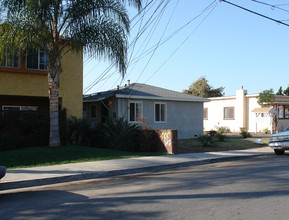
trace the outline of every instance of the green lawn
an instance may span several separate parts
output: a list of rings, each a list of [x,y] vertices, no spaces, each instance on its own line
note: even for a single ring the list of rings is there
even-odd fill
[[[136,157],[144,156],[161,155],[158,153],[144,153],[128,152],[111,150],[107,149],[95,148],[83,146],[64,146],[59,148],[39,147],[34,147],[0,152],[0,160],[1,166],[6,166],[7,169],[41,166],[72,163],[105,160],[116,159]]]

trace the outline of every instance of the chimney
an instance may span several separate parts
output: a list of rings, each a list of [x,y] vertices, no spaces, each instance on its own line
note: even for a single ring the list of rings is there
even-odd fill
[[[130,85],[130,80],[127,80],[128,84],[129,87]]]

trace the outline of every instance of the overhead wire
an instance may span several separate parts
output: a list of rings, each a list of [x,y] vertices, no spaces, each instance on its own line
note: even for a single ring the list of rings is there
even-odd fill
[[[89,91],[110,71],[115,64],[115,62],[113,63],[111,63],[107,69],[95,80],[84,89],[84,93],[87,93]],[[134,21],[137,17],[138,19],[138,15],[144,12],[154,1],[155,0],[152,0],[144,6],[131,20],[132,21]],[[85,77],[88,76],[89,73],[91,73],[96,66],[96,64],[91,70],[91,71],[85,75]],[[142,18],[144,16],[143,14]],[[90,58],[93,59],[93,57]]]
[[[207,15],[202,20],[197,26],[182,42],[166,60],[147,80],[143,83],[145,84],[164,66],[169,60],[185,43],[195,32],[208,17],[213,11],[216,8],[217,4],[214,5],[214,3],[217,1],[214,1],[207,7],[197,16],[196,15],[195,19],[208,10],[211,9]],[[129,91],[127,93],[128,97],[133,88],[131,87],[129,87]],[[123,118],[124,117],[126,113],[127,115],[128,110],[127,108],[123,114]]]
[[[177,34],[190,24],[198,18],[205,12],[211,8],[214,4],[217,1],[213,1],[210,5],[206,7],[203,11],[186,23],[184,25],[177,29],[164,39],[160,44],[161,45],[167,42],[168,41]],[[143,52],[140,56],[135,58],[134,62],[138,62],[138,60],[139,60],[151,53],[154,49],[156,45],[155,45],[151,47],[146,51],[143,51]]]
[[[149,49],[146,49],[148,50],[142,52],[141,55],[140,55],[132,60],[130,60],[130,65],[138,63],[138,62],[146,56],[154,52],[157,48],[165,43],[173,37],[187,26],[192,22],[199,17],[205,12],[210,9],[211,6],[217,1],[214,1],[208,6],[199,14],[189,21],[179,28],[177,29],[165,38],[162,41],[163,35],[160,39],[157,44],[156,44]],[[112,64],[111,67],[107,68],[102,74],[87,87],[86,88],[84,93],[88,92],[91,89],[97,84],[103,80],[108,78],[104,78],[107,73],[108,75],[109,70],[111,70],[111,69],[114,64]],[[145,24],[143,29],[141,30],[142,34],[148,29],[146,28],[152,24],[152,20],[149,21]],[[160,6],[163,2],[163,1],[158,5]],[[153,19],[153,16],[151,16],[150,19]],[[160,13],[162,12],[164,8],[163,8]],[[157,21],[155,18],[154,21]],[[155,16],[155,12],[156,12],[155,10],[154,14]],[[150,34],[151,35],[152,35],[151,31]],[[149,39],[148,37],[145,39]],[[176,51],[172,54],[173,55]],[[112,73],[110,76],[113,75]],[[121,83],[123,80],[122,78]],[[151,0],[150,4],[152,2]],[[161,14],[157,15],[160,16],[160,15]],[[153,28],[150,29],[153,30]],[[166,60],[165,64],[167,62]],[[162,67],[164,65],[163,63]],[[114,73],[117,74],[117,72]],[[125,76],[128,77],[128,75]],[[119,80],[118,78],[117,82]],[[145,15],[144,13],[143,16]],[[134,39],[137,40],[139,39]],[[145,43],[144,41],[143,44]]]
[[[161,36],[152,53],[150,57],[142,71],[138,77],[136,81],[138,81],[142,75],[145,71],[151,60],[154,55],[159,47],[165,33],[166,33],[168,26],[170,23],[172,18],[179,3],[179,0],[178,0],[169,19],[168,20],[163,32]]]
[[[171,0],[167,1],[165,5],[163,7],[158,16],[158,18],[154,24],[151,29],[152,33],[151,33],[149,38],[147,38],[147,42],[143,50],[145,50],[145,49],[151,41],[152,38],[155,33],[155,32],[159,25],[162,17],[164,14],[166,8],[170,2],[170,1]],[[143,70],[140,74],[137,80],[136,79],[136,83],[140,77],[143,73],[148,65],[151,59],[158,47],[158,45],[156,45],[156,46],[152,52],[151,57],[150,56],[149,60],[145,66]],[[162,35],[159,41],[159,44],[161,40],[163,36],[163,35]],[[133,67],[130,71],[132,72],[133,71]],[[170,22],[170,18],[169,21],[167,22]]]
[[[84,93],[86,93],[92,89],[96,84],[102,80],[105,75],[108,74],[108,73],[112,68],[115,64],[116,63],[112,63],[100,76],[84,89]],[[145,8],[147,8],[147,6],[151,4],[154,1],[150,1],[146,7]],[[145,32],[143,27],[143,30],[141,30],[141,34],[143,34]],[[165,1],[163,0],[162,1],[157,8],[159,8],[159,6]],[[141,16],[145,16],[147,12],[144,10],[142,10],[146,12]],[[157,10],[155,10],[153,14],[153,15],[156,14]],[[146,29],[148,25],[146,23],[145,27]],[[137,39],[133,40],[135,41],[139,40]],[[136,17],[135,15],[134,20]]]
[[[256,0],[251,0],[251,1],[261,4],[268,6],[270,6],[272,10],[276,8],[277,9],[287,12],[289,12],[289,10],[284,9],[276,5],[274,5],[263,2]]]
[[[226,0],[220,0],[220,2],[224,2],[231,5],[246,11],[254,14],[267,19],[275,22],[279,24],[281,24],[289,27],[289,24],[283,22],[279,20],[277,20],[275,19],[264,15],[251,10],[246,8],[230,2]]]
[[[173,52],[165,61],[166,62],[163,62],[155,72],[149,76],[149,78],[144,82],[146,83],[163,67],[175,54],[186,42],[197,30],[201,25],[208,17],[213,11],[217,6],[217,5],[218,4],[214,5],[212,9],[209,12],[201,21],[196,27],[182,42]],[[207,7],[203,12],[207,11],[208,9]]]

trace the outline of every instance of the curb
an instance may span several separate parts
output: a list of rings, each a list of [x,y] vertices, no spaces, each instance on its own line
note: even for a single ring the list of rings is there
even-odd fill
[[[127,175],[140,174],[151,172],[151,173],[156,172],[179,168],[182,167],[186,167],[194,165],[202,165],[221,162],[239,160],[247,158],[251,158],[261,156],[265,154],[261,153],[260,154],[250,155],[228,156],[220,158],[214,158],[198,160],[182,162],[170,164],[156,165],[147,167],[126,169],[124,170],[102,171],[92,172],[77,173],[72,175],[68,175],[59,177],[54,177],[38,179],[12,182],[8,182],[0,183],[0,191],[20,189],[34,187],[46,186],[50,185],[80,181],[109,178],[115,177],[119,177]]]

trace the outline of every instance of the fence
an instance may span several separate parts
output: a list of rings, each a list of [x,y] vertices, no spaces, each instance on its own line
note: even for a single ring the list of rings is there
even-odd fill
[[[0,150],[7,150],[20,148],[34,146],[47,146],[49,141],[49,112],[45,111],[22,111],[2,110],[0,113]],[[66,111],[62,110],[60,113],[60,133],[63,134],[65,133],[66,115]]]

